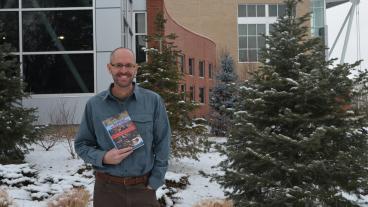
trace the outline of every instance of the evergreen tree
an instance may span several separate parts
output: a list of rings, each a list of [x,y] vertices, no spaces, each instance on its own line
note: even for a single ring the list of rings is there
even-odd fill
[[[0,39],[0,163],[4,164],[7,163],[17,163],[23,161],[24,155],[27,151],[27,144],[34,142],[37,136],[37,131],[32,124],[36,119],[35,114],[34,116],[35,109],[28,109],[22,108],[22,98],[27,96],[23,91],[23,84],[20,75],[20,67],[17,56],[9,54],[14,51],[10,44],[4,42]],[[0,37],[2,36],[2,26],[0,22]]]
[[[166,21],[161,12],[156,17],[155,21],[156,33],[148,38],[148,42],[155,47],[146,50],[148,57],[148,62],[142,65],[138,71],[137,80],[140,86],[149,89],[158,93],[164,100],[168,114],[172,131],[171,149],[173,157],[189,157],[197,159],[197,154],[203,150],[203,147],[206,142],[206,137],[204,136],[205,130],[203,123],[200,123],[191,117],[190,113],[197,108],[197,104],[187,100],[183,100],[183,94],[178,93],[179,84],[182,79],[182,74],[179,72],[177,64],[177,59],[179,52],[173,42],[176,38],[176,34],[164,35],[165,23]]]
[[[221,60],[221,69],[220,74],[216,77],[217,81],[215,86],[213,89],[210,99],[210,106],[217,112],[212,114],[212,122],[211,120],[212,132],[216,135],[226,135],[229,129],[230,115],[232,111],[231,109],[234,107],[235,100],[236,84],[238,78],[235,72],[234,62],[230,54],[226,52],[222,55]]]
[[[216,178],[227,191],[227,195],[234,200],[237,206],[358,206],[358,202],[347,199],[342,193],[358,195],[367,190],[368,163],[367,126],[367,114],[358,112],[351,103],[355,96],[367,88],[367,71],[357,71],[353,77],[352,72],[360,63],[350,64],[333,65],[334,60],[325,60],[325,49],[320,39],[308,37],[307,16],[295,17],[292,11],[298,2],[294,0],[287,0],[287,14],[279,19],[274,26],[274,30],[266,39],[267,46],[263,52],[262,65],[258,71],[254,73],[253,79],[245,82],[239,89],[239,96],[235,107],[233,129],[223,152],[228,158],[219,165],[226,173]]]

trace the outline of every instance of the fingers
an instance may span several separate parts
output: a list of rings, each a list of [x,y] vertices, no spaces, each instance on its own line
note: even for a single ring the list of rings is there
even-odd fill
[[[118,154],[122,154],[125,153],[130,152],[134,149],[131,147],[125,147],[127,148],[117,149],[116,149]]]
[[[114,148],[110,150],[104,155],[103,159],[103,163],[108,164],[114,164],[114,165],[119,163],[124,159],[130,155],[133,151],[132,147],[128,147],[126,148],[118,149]]]

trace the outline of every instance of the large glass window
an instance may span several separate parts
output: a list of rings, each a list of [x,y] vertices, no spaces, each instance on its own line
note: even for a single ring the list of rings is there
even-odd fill
[[[22,61],[21,70],[26,86],[26,91],[32,94],[54,94],[77,93],[95,93],[94,51],[93,32],[93,0],[23,0],[0,0],[0,22],[2,22],[2,26],[0,26],[0,42],[10,42],[19,54],[19,60]],[[19,18],[21,17],[22,22],[20,26]]]
[[[265,46],[265,39],[262,35],[262,34],[266,34],[266,24],[239,24],[238,27],[239,27],[238,32],[239,40],[238,45],[239,43],[239,61],[242,62],[257,62],[259,59],[259,50]]]
[[[272,29],[272,23],[277,21],[277,17],[286,15],[286,8],[285,4],[243,4],[238,6],[238,54],[239,62],[258,62],[260,57],[259,58],[259,53],[261,48],[265,47],[265,38],[261,35],[268,34]],[[295,15],[296,9],[293,9],[293,15]],[[269,27],[269,30],[266,29]]]
[[[6,42],[11,44],[16,50],[17,51],[19,51],[19,26],[18,28],[19,23],[18,12],[10,11],[3,11],[1,12],[0,13],[0,43]]]
[[[18,8],[19,6],[19,0],[0,0],[0,8]]]
[[[22,7],[25,8],[43,8],[62,7],[91,7],[92,5],[92,0],[22,0]]]
[[[23,48],[25,52],[36,51],[50,51],[85,50],[93,50],[93,33],[92,12],[87,10],[82,10],[78,11],[72,10],[70,11],[27,11],[23,12],[23,38],[24,44]]]
[[[26,91],[37,94],[69,93],[92,93],[94,89],[93,54],[59,54],[55,55],[23,55],[23,73],[25,77],[25,81],[27,84]]]

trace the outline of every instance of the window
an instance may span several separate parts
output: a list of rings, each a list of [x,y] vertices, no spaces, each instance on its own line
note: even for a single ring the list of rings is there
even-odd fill
[[[68,10],[66,11],[24,11],[22,16],[23,28],[23,49],[25,52],[48,51],[93,50],[93,27],[92,12],[87,10]]]
[[[272,4],[268,5],[269,7],[268,11],[269,11],[268,13],[269,17],[275,17],[282,16],[286,15],[286,5],[284,4]],[[295,10],[297,9],[294,9],[293,12],[294,16],[295,14]]]
[[[17,51],[19,51],[19,29],[18,24],[19,26],[19,21],[18,12],[11,11],[8,11],[4,12],[0,12],[0,21],[3,25],[4,26],[0,27],[2,33],[0,33],[0,43],[7,42],[11,44],[16,50]]]
[[[18,2],[19,4],[19,0],[1,0],[0,3],[0,8],[17,8],[19,7]]]
[[[54,94],[77,93],[91,93],[95,92],[94,52],[93,29],[93,7],[92,0],[79,0],[75,1],[59,0],[4,0],[0,2],[0,19],[4,24],[4,30],[0,40],[10,42],[16,48],[19,53],[19,59],[22,63],[20,67],[25,81],[27,85],[25,91],[34,94]]]
[[[311,26],[311,31],[312,35],[316,37],[321,37],[323,41],[325,36],[324,31],[324,26],[325,22],[324,15],[324,1],[322,0],[314,0],[312,1],[311,2]]]
[[[146,62],[146,54],[144,50],[142,49],[146,47],[146,34],[147,36],[146,29],[146,13],[136,13],[134,14],[135,24],[134,34],[135,38],[135,46],[136,58],[136,62],[139,63]]]
[[[265,5],[257,5],[257,17],[265,17]]]
[[[184,69],[185,60],[184,55],[179,55],[178,58],[177,62],[178,60],[178,67],[180,71],[180,72],[184,74],[185,70]]]
[[[190,86],[190,99],[191,101],[195,101],[195,87],[194,86]]]
[[[210,78],[212,78],[212,66],[211,62],[208,66],[209,79]]]
[[[180,91],[182,100],[185,100],[186,93],[186,89],[185,84],[181,84],[180,87]]]
[[[200,103],[205,103],[205,88],[201,87],[199,89],[199,93]]]
[[[246,5],[238,5],[238,17],[265,17],[266,13],[265,4],[250,4]]]
[[[93,56],[93,54],[60,54],[56,55],[52,54],[53,55],[24,55],[23,61],[23,72],[25,76],[25,82],[27,82],[27,86],[26,91],[37,94],[70,93],[92,93],[94,90]]]
[[[264,47],[265,45],[265,38],[261,35],[266,33],[266,24],[239,24],[239,30],[238,28],[239,36],[238,44],[239,46],[239,62],[256,62],[259,60],[259,56],[258,56],[260,49]]]
[[[205,75],[205,62],[203,61],[199,61],[199,75],[200,77],[204,77]]]
[[[42,8],[61,7],[91,7],[92,5],[92,0],[79,0],[75,1],[65,0],[22,0],[22,7],[25,8]]]
[[[272,4],[274,5],[269,5],[269,16],[272,17],[277,17],[278,16],[277,13],[277,8],[278,8],[277,4]]]
[[[189,75],[194,75],[194,65],[195,61],[194,63],[194,58],[189,58],[188,62],[189,60],[188,64],[189,70]]]
[[[247,6],[245,5],[239,5],[238,8],[238,17],[246,17],[247,15],[247,11],[246,13]]]

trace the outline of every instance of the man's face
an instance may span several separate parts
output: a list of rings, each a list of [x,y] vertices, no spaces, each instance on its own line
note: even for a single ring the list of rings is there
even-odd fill
[[[118,49],[113,55],[111,59],[111,63],[107,65],[110,72],[114,81],[114,84],[122,88],[126,88],[131,86],[137,71],[137,67],[132,52],[126,49]]]

